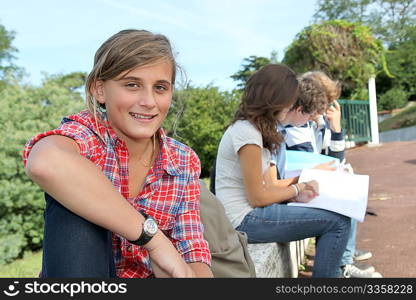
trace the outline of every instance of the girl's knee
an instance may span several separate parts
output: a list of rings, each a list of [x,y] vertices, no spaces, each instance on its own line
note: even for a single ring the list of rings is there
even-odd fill
[[[351,227],[351,218],[348,217],[343,215],[338,215],[338,222],[337,222],[339,227],[345,234],[349,234]]]

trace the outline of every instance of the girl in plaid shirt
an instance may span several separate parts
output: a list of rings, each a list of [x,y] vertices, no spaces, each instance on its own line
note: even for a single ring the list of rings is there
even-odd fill
[[[86,81],[86,93],[88,110],[64,118],[58,128],[35,136],[26,145],[23,155],[27,175],[46,192],[45,226],[43,252],[42,277],[211,277],[209,247],[203,238],[199,212],[199,185],[200,163],[196,154],[188,147],[166,136],[161,127],[170,107],[177,68],[170,44],[165,36],[142,30],[124,30],[109,38],[98,50],[94,59],[94,66]],[[148,231],[143,224],[155,225],[152,219],[156,220],[158,228]]]

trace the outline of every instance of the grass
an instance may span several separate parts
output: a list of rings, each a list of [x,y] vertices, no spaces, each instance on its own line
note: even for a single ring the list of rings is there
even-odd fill
[[[396,129],[407,127],[414,126],[416,125],[416,105],[412,105],[399,113],[398,114],[379,123],[379,131],[381,132]]]
[[[41,268],[42,250],[37,252],[26,252],[22,259],[18,259],[8,264],[0,265],[0,278],[25,278],[38,277]]]

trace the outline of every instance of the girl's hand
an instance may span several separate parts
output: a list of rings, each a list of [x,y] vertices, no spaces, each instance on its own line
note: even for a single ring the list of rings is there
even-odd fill
[[[174,273],[166,271],[161,267],[159,265],[156,261],[152,260],[151,259],[151,264],[153,272],[156,278],[179,278],[183,277],[188,278],[195,278],[196,276],[194,272],[191,267],[187,264],[185,264],[184,269],[184,270],[178,272],[183,272],[185,275],[182,276],[179,274]]]
[[[144,245],[149,254],[153,271],[156,277],[181,278],[186,278],[195,277],[194,271],[185,262],[182,258],[178,252],[174,247],[169,239],[160,231],[159,231],[148,244]]]
[[[295,199],[295,202],[307,203],[317,196],[319,195],[319,186],[317,181],[314,180],[303,183],[297,185],[299,186],[303,185],[298,195]]]

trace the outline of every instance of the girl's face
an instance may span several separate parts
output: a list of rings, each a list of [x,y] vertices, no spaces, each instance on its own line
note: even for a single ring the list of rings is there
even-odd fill
[[[95,96],[98,102],[105,104],[109,123],[121,139],[126,142],[138,142],[151,137],[161,126],[168,112],[171,102],[173,90],[172,79],[172,66],[170,62],[164,61],[153,65],[139,67],[123,73],[116,79],[96,82]]]
[[[291,106],[290,106],[288,107],[287,107],[280,111],[277,117],[277,119],[279,123],[283,123],[286,118],[288,113],[289,113]]]

